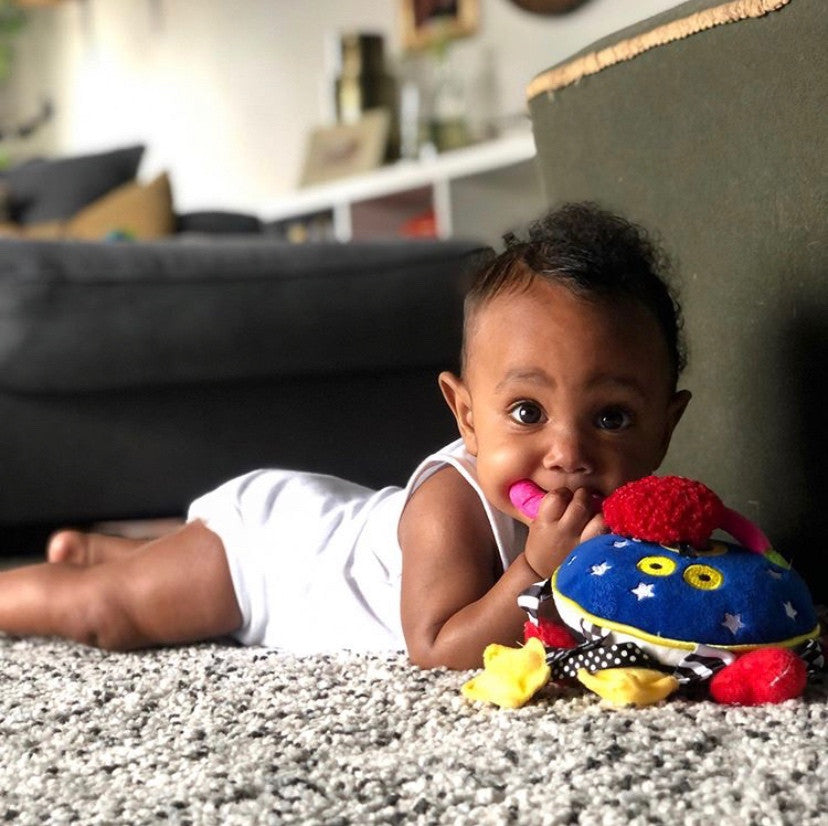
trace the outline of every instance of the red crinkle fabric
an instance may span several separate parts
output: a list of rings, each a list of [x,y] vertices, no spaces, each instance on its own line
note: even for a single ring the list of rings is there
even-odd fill
[[[565,626],[542,618],[537,625],[529,620],[524,623],[524,643],[532,637],[538,637],[546,647],[571,649],[576,647],[577,643],[569,629]]]
[[[695,547],[705,547],[713,531],[721,524],[725,507],[717,495],[700,482],[677,476],[648,476],[620,487],[603,501],[603,515],[612,533],[664,545],[687,543]]]
[[[776,647],[769,647],[746,653],[714,675],[710,683],[710,692],[713,699],[722,704],[735,704],[749,706],[767,703],[778,703],[800,696],[804,691],[808,677],[805,662],[790,650]]]

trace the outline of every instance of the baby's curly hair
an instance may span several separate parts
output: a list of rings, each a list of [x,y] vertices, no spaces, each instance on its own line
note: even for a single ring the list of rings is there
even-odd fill
[[[501,254],[492,256],[476,273],[465,298],[465,315],[467,323],[475,309],[503,291],[527,288],[537,276],[563,285],[584,298],[636,301],[651,312],[662,330],[668,348],[674,384],[686,365],[686,352],[682,334],[682,314],[676,295],[669,282],[671,269],[669,259],[644,229],[590,202],[566,204],[544,216],[529,226],[527,239],[523,240],[510,233],[504,237],[505,249]],[[463,364],[467,361],[464,343]]]

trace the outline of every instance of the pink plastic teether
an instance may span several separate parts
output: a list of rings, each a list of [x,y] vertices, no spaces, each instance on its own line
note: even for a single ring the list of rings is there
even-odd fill
[[[543,497],[547,494],[544,490],[528,479],[524,479],[517,482],[512,485],[509,490],[509,497],[511,502],[519,511],[530,519],[535,519],[538,513]]]
[[[726,507],[719,527],[731,535],[743,546],[759,554],[764,554],[772,549],[771,542],[758,526],[739,513]]]

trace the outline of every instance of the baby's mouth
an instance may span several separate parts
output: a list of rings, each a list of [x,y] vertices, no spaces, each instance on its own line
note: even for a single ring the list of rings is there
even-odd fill
[[[532,520],[536,519],[542,501],[547,491],[528,479],[522,479],[512,484],[509,490],[509,498],[512,504],[516,508],[525,516]],[[596,506],[600,511],[600,505],[605,497],[596,490],[591,490],[590,493]]]
[[[547,492],[530,480],[526,479],[522,479],[512,484],[509,490],[509,498],[514,507],[527,517],[533,520],[536,518],[542,501]]]

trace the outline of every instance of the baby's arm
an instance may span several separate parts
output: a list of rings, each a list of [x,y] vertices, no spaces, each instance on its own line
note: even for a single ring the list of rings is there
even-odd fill
[[[585,491],[568,497],[564,494],[547,495],[531,528],[525,552],[503,573],[489,523],[477,494],[455,469],[447,468],[435,474],[420,487],[407,504],[400,523],[399,536],[403,554],[402,599],[402,624],[411,661],[424,668],[443,666],[459,669],[472,669],[481,666],[483,649],[490,643],[514,645],[521,641],[525,615],[517,604],[517,597],[527,586],[549,575],[563,558],[587,533],[600,532],[600,517],[595,516],[596,505]]]

